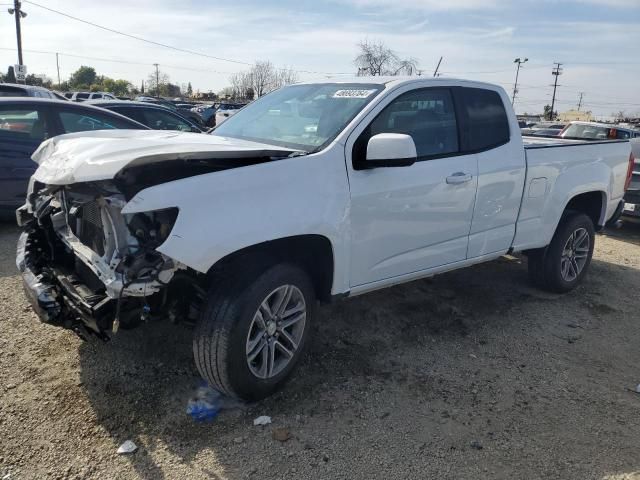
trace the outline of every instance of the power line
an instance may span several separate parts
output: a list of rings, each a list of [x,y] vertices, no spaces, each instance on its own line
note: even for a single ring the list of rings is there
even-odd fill
[[[24,52],[49,55],[59,55],[65,57],[84,59],[113,63],[117,63],[131,65],[152,66],[154,65],[150,63],[133,61],[121,59],[97,57],[85,55],[81,55],[64,52],[60,52],[37,50],[33,50],[25,49]],[[238,72],[196,68],[183,66],[163,64],[163,68],[186,70],[207,73],[229,74],[230,75]],[[12,51],[16,50],[14,48],[0,47],[0,50]]]
[[[100,29],[136,40],[180,52],[226,62],[248,66],[254,66],[255,64],[250,62],[215,56],[159,42],[151,40],[124,32],[89,21],[43,5],[29,0],[24,0],[24,2],[79,22],[87,24]],[[303,70],[293,70],[298,73],[340,75],[352,75],[354,72],[323,72]]]

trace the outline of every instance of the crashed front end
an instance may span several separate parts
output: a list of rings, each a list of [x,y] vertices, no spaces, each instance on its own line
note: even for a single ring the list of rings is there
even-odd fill
[[[18,224],[25,229],[19,239],[16,262],[23,276],[27,296],[43,322],[73,330],[84,337],[87,332],[106,340],[109,332],[115,332],[121,327],[130,327],[146,319],[156,311],[171,311],[167,304],[175,299],[168,298],[167,288],[179,271],[187,268],[156,250],[168,237],[179,213],[177,208],[131,214],[121,213],[128,200],[112,181],[98,181],[68,185],[47,185],[32,182],[27,203],[17,211]]]

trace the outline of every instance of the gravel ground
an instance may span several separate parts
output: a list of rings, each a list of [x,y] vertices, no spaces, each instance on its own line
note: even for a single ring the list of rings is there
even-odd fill
[[[322,309],[315,323],[310,353],[284,390],[262,403],[225,410],[211,423],[197,425],[185,413],[186,402],[200,381],[191,358],[190,331],[185,327],[152,323],[118,335],[108,344],[81,341],[70,332],[41,325],[26,304],[13,261],[17,229],[0,225],[0,476],[1,480],[54,478],[147,479],[202,478],[223,479],[266,478],[387,479],[395,478],[640,479],[640,395],[633,392],[640,381],[640,317],[640,226],[632,224],[598,238],[595,257],[586,283],[565,296],[544,293],[527,285],[526,260],[513,257],[355,298]],[[116,455],[116,448],[130,438],[140,449],[129,456]],[[270,414],[273,425],[253,427],[253,418]],[[283,443],[274,438],[274,429],[287,429],[291,438]]]

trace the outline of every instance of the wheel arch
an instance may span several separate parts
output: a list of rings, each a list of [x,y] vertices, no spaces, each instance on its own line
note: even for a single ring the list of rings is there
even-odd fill
[[[305,234],[274,239],[248,246],[224,256],[211,266],[206,275],[212,280],[219,278],[223,281],[226,272],[239,268],[243,268],[243,263],[250,263],[252,268],[261,268],[277,263],[290,262],[302,268],[311,278],[317,298],[323,302],[331,301],[334,278],[335,262],[334,250],[331,241],[326,236],[317,234]]]
[[[595,227],[600,228],[604,226],[605,222],[607,202],[607,197],[605,192],[600,190],[592,190],[594,191],[583,192],[573,196],[567,201],[562,214],[563,215],[570,211],[574,211],[586,214],[592,220]]]

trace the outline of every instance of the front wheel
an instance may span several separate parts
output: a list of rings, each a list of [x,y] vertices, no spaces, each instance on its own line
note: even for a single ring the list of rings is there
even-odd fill
[[[529,276],[535,285],[543,289],[559,293],[567,292],[575,288],[583,279],[586,274],[592,258],[595,242],[595,229],[592,221],[587,215],[580,213],[570,213],[563,216],[551,242],[547,248],[530,252],[528,259]]]
[[[312,283],[304,271],[294,265],[282,264],[270,268],[253,278],[240,277],[214,288],[209,296],[201,318],[194,333],[193,348],[196,365],[202,377],[214,387],[227,395],[249,401],[263,399],[280,387],[291,373],[303,352],[308,335],[310,323],[316,300]]]

